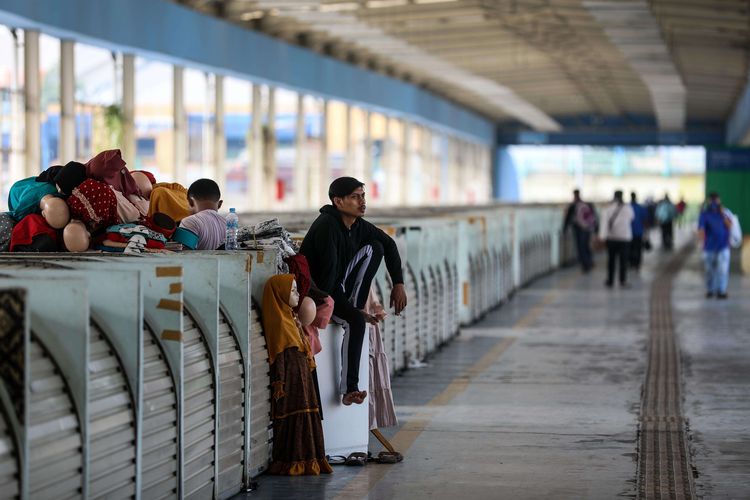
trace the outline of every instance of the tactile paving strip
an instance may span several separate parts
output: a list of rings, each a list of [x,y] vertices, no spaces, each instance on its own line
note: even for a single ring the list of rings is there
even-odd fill
[[[680,359],[674,333],[671,306],[671,292],[672,280],[693,248],[689,246],[676,256],[654,280],[651,290],[650,335],[647,373],[641,402],[638,477],[638,497],[642,499],[690,499],[694,498],[685,424],[682,415],[680,377]]]

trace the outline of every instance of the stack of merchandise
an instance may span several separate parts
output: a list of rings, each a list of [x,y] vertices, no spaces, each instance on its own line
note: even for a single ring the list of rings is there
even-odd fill
[[[284,273],[288,272],[288,267],[284,260],[289,257],[296,255],[298,248],[297,244],[293,241],[289,232],[282,226],[277,218],[273,218],[251,226],[244,226],[239,229],[237,239],[239,249],[246,250],[276,250],[276,267],[280,273]]]

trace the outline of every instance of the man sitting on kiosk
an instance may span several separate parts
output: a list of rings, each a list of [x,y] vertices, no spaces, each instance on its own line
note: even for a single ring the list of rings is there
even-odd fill
[[[334,301],[333,320],[345,329],[342,347],[342,367],[340,388],[343,405],[362,404],[368,393],[359,389],[359,366],[363,342],[367,323],[376,324],[381,318],[366,313],[364,308],[373,278],[384,257],[393,285],[390,302],[397,316],[406,307],[407,301],[402,272],[401,261],[395,241],[379,228],[363,219],[366,208],[364,184],[353,177],[342,177],[333,181],[329,188],[329,197],[332,203],[321,208],[320,215],[311,226],[302,243],[300,251],[308,260],[311,276],[320,289],[330,294]]]

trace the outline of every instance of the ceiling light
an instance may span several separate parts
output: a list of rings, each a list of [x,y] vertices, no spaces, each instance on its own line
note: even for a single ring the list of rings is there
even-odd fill
[[[319,5],[319,11],[324,12],[330,12],[351,11],[356,10],[361,6],[356,2],[345,2],[341,3],[323,4]]]
[[[407,0],[369,0],[366,4],[367,8],[385,8],[389,7],[402,6],[407,4]]]
[[[262,18],[264,16],[264,12],[260,10],[256,11],[254,11],[242,13],[240,17],[241,20],[246,21],[250,21],[250,20]]]

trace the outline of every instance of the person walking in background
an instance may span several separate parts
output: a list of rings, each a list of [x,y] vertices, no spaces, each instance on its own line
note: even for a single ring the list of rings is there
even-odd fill
[[[647,226],[647,213],[646,208],[637,202],[637,197],[635,192],[631,192],[631,206],[634,216],[631,225],[632,237],[629,252],[629,265],[639,271],[642,261],[642,252],[644,245],[644,237]]]
[[[741,234],[739,223],[734,215],[727,209],[722,206],[718,193],[712,191],[700,215],[698,225],[698,235],[703,244],[703,256],[706,285],[706,298],[710,298],[716,295],[720,300],[728,297],[727,291],[730,259],[730,241],[732,233]]]
[[[596,230],[598,222],[596,213],[592,204],[582,200],[580,196],[580,190],[576,189],[573,191],[574,201],[568,205],[564,221],[563,230],[564,232],[568,227],[572,227],[576,245],[578,261],[584,273],[588,273],[593,267],[593,258],[590,243],[592,233]]]
[[[665,194],[665,197],[657,204],[655,212],[655,218],[661,229],[662,243],[662,249],[667,250],[673,250],[673,226],[674,220],[677,214],[677,211],[674,205],[671,201],[668,194]]]
[[[624,204],[623,195],[621,189],[614,192],[614,200],[602,212],[601,224],[599,226],[599,238],[606,243],[608,254],[607,279],[605,285],[611,288],[614,282],[615,269],[619,264],[619,282],[622,287],[627,287],[627,278],[628,256],[632,234],[632,222],[634,218],[633,208],[628,204]]]
[[[682,218],[684,214],[687,207],[687,203],[682,196],[679,201],[675,206],[678,218]]]

